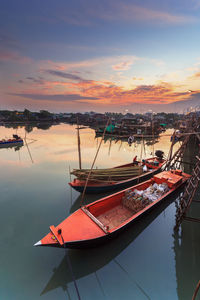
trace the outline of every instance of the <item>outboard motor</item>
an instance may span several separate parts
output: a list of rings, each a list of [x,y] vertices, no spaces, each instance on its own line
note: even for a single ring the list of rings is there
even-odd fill
[[[17,135],[15,134],[14,134],[13,133],[13,138],[17,140],[21,138]]]
[[[158,159],[162,160],[163,158],[164,152],[160,150],[156,150],[155,154]]]

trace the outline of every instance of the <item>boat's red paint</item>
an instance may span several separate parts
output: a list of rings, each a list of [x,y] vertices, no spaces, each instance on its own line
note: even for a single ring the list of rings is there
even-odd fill
[[[62,235],[64,241],[69,241],[74,242],[78,240],[82,240],[83,238],[88,240],[103,236],[105,234],[101,228],[95,223],[80,209],[67,218],[54,229],[58,231],[60,228],[62,231],[60,235],[61,236]],[[51,231],[49,234],[44,237],[41,241],[43,246],[44,245],[58,245],[62,247],[58,242],[56,238],[55,239]]]
[[[149,211],[157,204],[163,200],[173,192],[176,190],[189,179],[190,175],[183,173],[172,171],[165,171],[156,175],[151,179],[127,189],[103,198],[85,206],[84,209],[80,208],[67,218],[54,229],[56,238],[52,232],[51,232],[44,237],[40,242],[40,246],[54,246],[58,247],[81,248],[85,246],[92,246],[99,242],[104,241],[114,236],[131,223],[148,211]],[[124,221],[114,227],[109,229],[104,224],[105,228],[103,228],[95,221],[99,216],[112,210],[122,203],[122,199],[127,190],[144,190],[154,182],[159,183],[168,183],[169,191],[137,213],[134,213]]]

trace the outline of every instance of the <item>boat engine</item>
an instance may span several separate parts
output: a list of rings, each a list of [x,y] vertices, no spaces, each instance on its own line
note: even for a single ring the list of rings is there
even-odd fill
[[[158,159],[162,160],[163,158],[164,152],[160,150],[156,150],[155,154]]]

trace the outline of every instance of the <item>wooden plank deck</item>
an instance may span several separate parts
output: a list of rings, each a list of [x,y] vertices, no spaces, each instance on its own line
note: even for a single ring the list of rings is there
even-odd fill
[[[120,225],[123,222],[130,218],[133,214],[133,212],[129,209],[125,207],[122,205],[118,205],[102,214],[97,217],[100,222],[105,226],[109,226],[110,231],[111,230],[116,227]]]

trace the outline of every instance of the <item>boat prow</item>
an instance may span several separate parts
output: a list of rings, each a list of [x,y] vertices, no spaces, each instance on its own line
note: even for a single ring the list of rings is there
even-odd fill
[[[38,242],[33,245],[35,246],[40,246],[42,244],[41,241],[38,241]]]

